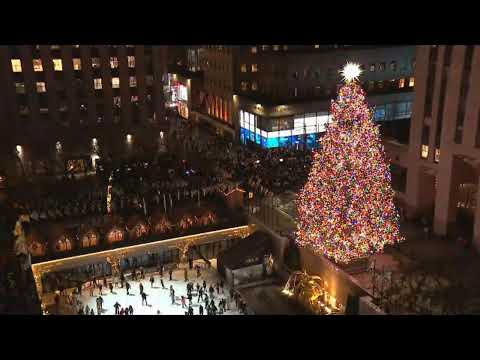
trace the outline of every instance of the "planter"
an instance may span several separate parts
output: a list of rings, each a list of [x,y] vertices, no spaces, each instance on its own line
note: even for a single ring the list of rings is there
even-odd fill
[[[347,273],[351,275],[362,273],[368,271],[369,260],[368,256],[364,258],[358,259],[351,262],[347,264],[341,263],[335,263],[336,266],[341,269]]]

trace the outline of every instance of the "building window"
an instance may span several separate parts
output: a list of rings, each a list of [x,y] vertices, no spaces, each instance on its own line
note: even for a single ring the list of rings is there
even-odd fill
[[[253,47],[251,47],[251,53],[257,53],[257,47],[255,46]]]
[[[73,61],[73,69],[77,71],[80,71],[82,69],[81,64],[81,59],[79,58],[74,58],[72,59]]]
[[[385,68],[386,66],[384,62],[380,63],[379,64],[379,71],[385,71]]]
[[[258,89],[258,85],[256,81],[253,81],[251,85],[251,87],[252,91],[256,91]]]
[[[298,80],[299,76],[298,71],[295,71],[293,74],[293,78],[297,80]]]
[[[42,72],[43,70],[42,60],[40,59],[33,59],[33,68],[35,72]]]
[[[44,82],[36,82],[36,88],[38,93],[42,93],[46,92],[46,83]]]
[[[146,78],[145,83],[146,81],[146,86],[152,86],[153,84],[153,76],[151,75],[147,75]]]
[[[251,67],[251,71],[254,72],[258,72],[258,65],[256,64],[252,64]]]
[[[422,145],[421,150],[421,157],[424,159],[428,158],[428,155],[429,149],[428,145]]]
[[[403,78],[399,79],[398,87],[400,88],[404,88],[405,84],[405,80],[406,79]]]
[[[136,87],[137,85],[137,81],[135,76],[130,76],[129,79],[129,86],[132,87]]]
[[[409,87],[414,87],[414,77],[410,77],[409,80]]]
[[[241,72],[245,73],[246,71],[247,73],[247,68],[246,64],[241,64]]]
[[[434,161],[437,163],[439,162],[440,156],[440,149],[438,148],[435,149]]]
[[[117,96],[113,97],[113,105],[116,107],[120,107],[121,105],[121,98],[120,96]]]
[[[316,49],[319,49],[320,47],[320,45],[314,45],[315,50]]]
[[[384,85],[382,80],[381,80],[377,82],[377,86],[379,89],[383,89],[384,86],[382,85]]]
[[[262,45],[262,51],[266,51],[269,50],[269,45]]]
[[[392,71],[396,71],[397,69],[397,65],[396,61],[392,61],[390,64],[390,70]]]
[[[375,70],[375,64],[370,64],[370,68],[369,66],[370,72],[374,72]]]
[[[110,67],[113,69],[118,68],[119,64],[118,59],[117,57],[110,57]]]
[[[112,80],[112,88],[119,88],[120,86],[120,81],[119,77],[113,77]]]
[[[135,66],[135,56],[129,56],[127,57],[128,67],[130,68],[134,68]]]
[[[25,94],[25,84],[22,82],[16,82],[15,85],[15,90],[17,94]]]
[[[288,45],[283,45],[283,50],[286,51],[288,50]]]
[[[274,51],[278,51],[280,48],[280,46],[278,45],[273,45],[273,49]]]
[[[99,69],[101,65],[100,58],[98,57],[93,57],[92,60],[92,68],[97,69]]]
[[[102,79],[100,78],[96,78],[92,79],[94,80],[94,89],[97,90],[101,90],[102,88]]]
[[[13,73],[14,72],[22,72],[21,60],[19,59],[11,59],[11,64]]]
[[[62,60],[60,59],[53,59],[53,63],[54,71],[63,71],[63,67]]]
[[[131,98],[131,102],[133,103],[137,103],[139,99],[138,96],[139,95],[132,95]]]
[[[369,81],[368,84],[368,89],[373,89],[374,87],[375,82],[373,81]]]
[[[241,84],[241,90],[243,91],[247,91],[248,89],[248,83],[246,81],[242,81]]]

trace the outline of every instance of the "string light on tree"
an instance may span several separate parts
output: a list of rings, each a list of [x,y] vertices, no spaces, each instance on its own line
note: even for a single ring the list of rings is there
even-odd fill
[[[361,71],[358,65],[347,63],[342,72],[345,82],[339,91],[337,100],[331,103],[332,121],[326,125],[326,132],[321,141],[321,150],[313,153],[314,160],[308,180],[297,198],[298,218],[297,241],[300,246],[307,246],[339,263],[347,263],[382,251],[385,245],[392,244],[403,240],[399,232],[398,215],[393,203],[394,193],[391,187],[391,176],[378,128],[372,121],[373,111],[369,109],[365,99],[365,93],[357,82]]]

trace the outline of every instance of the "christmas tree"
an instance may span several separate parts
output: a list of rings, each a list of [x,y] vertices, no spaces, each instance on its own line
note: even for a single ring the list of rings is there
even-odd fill
[[[369,109],[365,99],[365,93],[356,81],[361,72],[357,64],[347,64],[342,71],[346,83],[340,88],[337,100],[331,103],[331,121],[327,125],[326,132],[321,141],[321,150],[314,152],[314,160],[308,180],[297,198],[298,220],[297,241],[300,246],[306,246],[338,263],[347,263],[382,251],[385,245],[402,241],[398,224],[399,217],[394,205],[394,193],[391,187],[391,174],[379,133],[379,127],[372,122],[373,111]]]

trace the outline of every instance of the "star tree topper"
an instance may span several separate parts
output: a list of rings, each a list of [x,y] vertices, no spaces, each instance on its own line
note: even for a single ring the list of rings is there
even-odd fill
[[[361,75],[362,71],[360,68],[360,65],[355,63],[347,62],[347,63],[340,72],[343,78],[345,83],[349,83],[358,80],[359,76]]]

